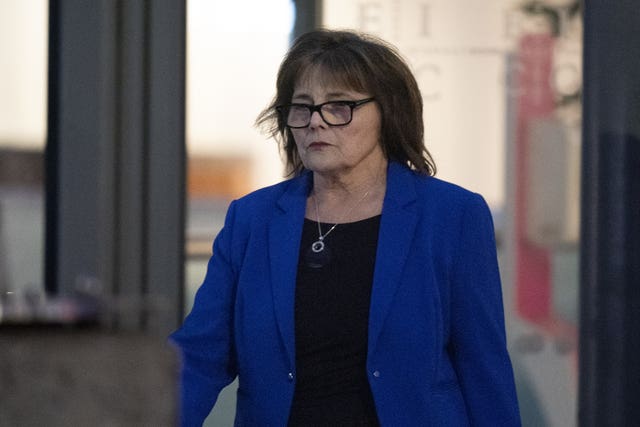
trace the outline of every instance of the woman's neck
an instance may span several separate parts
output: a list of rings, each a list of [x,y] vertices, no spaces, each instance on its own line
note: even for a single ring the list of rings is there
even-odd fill
[[[314,182],[313,189],[307,204],[307,218],[328,222],[350,222],[360,220],[380,214],[382,209],[382,202],[384,198],[386,187],[386,167],[357,176],[325,174],[314,173]]]

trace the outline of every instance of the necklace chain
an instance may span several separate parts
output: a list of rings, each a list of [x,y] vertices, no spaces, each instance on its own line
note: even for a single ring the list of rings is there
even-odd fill
[[[322,232],[320,221],[318,202],[316,192],[313,193],[313,198],[316,210],[316,219],[318,230],[318,240],[312,244],[312,250],[317,253],[324,251],[324,244],[323,240],[350,214],[352,213],[354,209],[362,203],[372,190],[370,188],[352,207],[341,216],[338,222],[336,222],[324,235]]]

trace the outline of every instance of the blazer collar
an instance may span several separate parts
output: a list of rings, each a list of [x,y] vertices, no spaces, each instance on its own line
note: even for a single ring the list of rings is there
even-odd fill
[[[368,354],[372,354],[375,349],[382,328],[398,286],[402,278],[402,272],[411,247],[418,218],[416,203],[415,174],[407,167],[391,161],[388,168],[387,185],[383,206],[379,234],[369,318],[368,345]]]
[[[307,171],[301,175],[291,180],[277,202],[277,208],[273,215],[269,230],[269,255],[271,271],[271,282],[275,313],[282,340],[291,368],[295,367],[294,324],[295,289],[297,270],[297,263],[305,211],[307,197],[311,190],[312,180],[311,172]]]

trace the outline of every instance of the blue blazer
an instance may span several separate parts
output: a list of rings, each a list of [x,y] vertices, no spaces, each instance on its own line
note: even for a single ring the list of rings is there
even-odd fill
[[[368,378],[381,426],[520,426],[520,421],[512,369],[506,346],[501,289],[491,215],[483,197],[435,178],[418,175],[403,165],[390,163],[382,212],[370,308],[367,362]],[[181,328],[170,337],[182,352],[182,425],[200,426],[212,408],[221,389],[238,377],[236,426],[286,426],[296,383],[294,331],[294,299],[299,248],[307,198],[313,182],[309,171],[296,178],[257,191],[230,204],[223,229],[215,239],[206,277],[197,293],[194,306]]]

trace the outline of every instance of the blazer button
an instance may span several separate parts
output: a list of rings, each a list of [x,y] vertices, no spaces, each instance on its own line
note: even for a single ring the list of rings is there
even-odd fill
[[[287,376],[287,377],[289,381],[293,381],[294,377],[294,374],[291,372],[289,372]]]
[[[375,378],[379,378],[381,374],[379,374],[381,373],[377,370],[373,372],[373,375]]]

